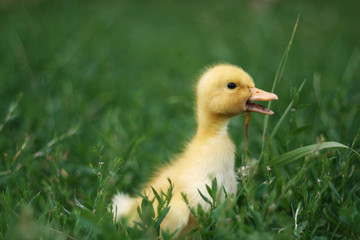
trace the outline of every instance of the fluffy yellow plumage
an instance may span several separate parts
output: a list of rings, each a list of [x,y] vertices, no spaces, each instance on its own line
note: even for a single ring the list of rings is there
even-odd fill
[[[206,185],[210,185],[215,177],[219,188],[224,187],[229,194],[236,194],[236,181],[234,167],[235,146],[227,133],[227,126],[230,118],[248,111],[257,112],[265,114],[273,114],[273,112],[257,104],[251,102],[250,100],[265,101],[277,99],[277,95],[257,89],[251,77],[239,67],[227,64],[221,64],[210,68],[202,74],[197,84],[196,92],[197,96],[196,101],[197,131],[195,135],[181,154],[168,165],[159,170],[156,176],[146,184],[144,191],[150,199],[155,198],[151,186],[158,192],[166,192],[169,187],[168,177],[174,185],[173,196],[169,205],[170,210],[161,224],[162,228],[171,232],[180,229],[184,232],[194,227],[196,223],[192,217],[189,209],[182,197],[181,193],[185,193],[191,205],[195,207],[199,204],[207,211],[208,206],[199,194],[198,190],[207,196]],[[113,197],[112,209],[116,219],[125,216],[129,219],[129,224],[138,219],[136,208],[141,202],[141,197],[133,198],[121,193]],[[157,205],[156,200],[153,205]]]

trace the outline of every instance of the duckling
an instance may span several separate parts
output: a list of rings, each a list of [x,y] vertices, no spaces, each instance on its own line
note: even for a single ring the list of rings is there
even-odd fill
[[[218,188],[224,188],[228,194],[236,194],[237,184],[234,166],[235,162],[235,146],[228,134],[227,128],[230,118],[248,112],[256,112],[271,115],[275,112],[251,101],[261,101],[278,100],[277,95],[256,88],[253,80],[248,73],[236,66],[228,64],[219,64],[207,69],[200,77],[196,86],[196,112],[197,128],[194,137],[187,145],[184,151],[180,154],[169,164],[161,168],[153,178],[145,185],[144,192],[150,199],[154,199],[153,187],[158,193],[162,191],[166,193],[169,187],[168,178],[173,184],[172,198],[169,204],[170,210],[161,224],[161,228],[169,232],[190,230],[196,226],[196,222],[183,198],[182,193],[186,194],[190,205],[195,208],[200,204],[204,210],[209,210],[209,206],[200,195],[199,191],[209,198],[206,188],[206,184],[210,186],[213,179],[217,179]],[[142,200],[140,197],[134,198],[119,192],[112,200],[112,210],[115,218],[127,217],[130,225],[139,220],[137,209]],[[157,201],[154,201],[154,209],[157,209]]]

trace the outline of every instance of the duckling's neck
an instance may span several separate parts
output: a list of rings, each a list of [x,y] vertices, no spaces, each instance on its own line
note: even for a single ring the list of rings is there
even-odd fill
[[[227,135],[227,128],[229,120],[229,119],[230,118],[219,115],[210,113],[203,112],[199,113],[198,111],[197,118],[197,126],[196,137],[207,138],[209,138],[221,135]]]

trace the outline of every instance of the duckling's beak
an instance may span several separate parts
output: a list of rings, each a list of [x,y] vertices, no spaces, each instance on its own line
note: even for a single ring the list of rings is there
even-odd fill
[[[250,96],[246,103],[246,111],[251,112],[256,112],[268,115],[272,115],[275,113],[274,112],[270,110],[259,104],[253,103],[250,101],[264,101],[277,100],[278,98],[278,96],[276,94],[267,92],[257,88],[249,88],[250,94]]]

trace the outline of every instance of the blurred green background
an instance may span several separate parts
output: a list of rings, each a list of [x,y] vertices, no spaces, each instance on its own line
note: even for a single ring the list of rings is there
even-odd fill
[[[293,97],[293,92],[307,78],[306,84],[293,108],[274,140],[276,154],[325,139],[351,145],[359,129],[360,117],[360,60],[359,1],[282,1],[278,0],[244,1],[49,1],[33,0],[25,1],[0,0],[0,119],[6,119],[9,107],[19,99],[17,107],[0,132],[0,190],[10,189],[13,196],[24,196],[22,189],[27,188],[30,195],[41,191],[46,194],[45,186],[54,184],[51,175],[63,177],[59,191],[66,192],[60,201],[70,206],[76,188],[79,199],[95,195],[97,177],[90,165],[96,165],[99,160],[93,149],[98,145],[104,146],[101,158],[107,168],[116,157],[128,156],[126,163],[122,166],[118,177],[113,180],[116,185],[111,191],[131,191],[131,186],[138,186],[150,176],[153,168],[169,160],[193,134],[196,126],[193,114],[193,83],[205,67],[216,63],[227,62],[241,66],[253,77],[257,87],[270,91],[276,71],[289,40],[298,14],[300,19],[283,77],[274,91],[280,98],[271,105],[276,114],[270,118],[269,129],[273,127]],[[255,158],[260,154],[263,116],[252,114],[249,133],[249,147]],[[230,131],[242,155],[244,117],[237,117],[231,122]],[[26,144],[20,155],[14,159],[24,143]],[[42,149],[45,153],[34,158]]]

